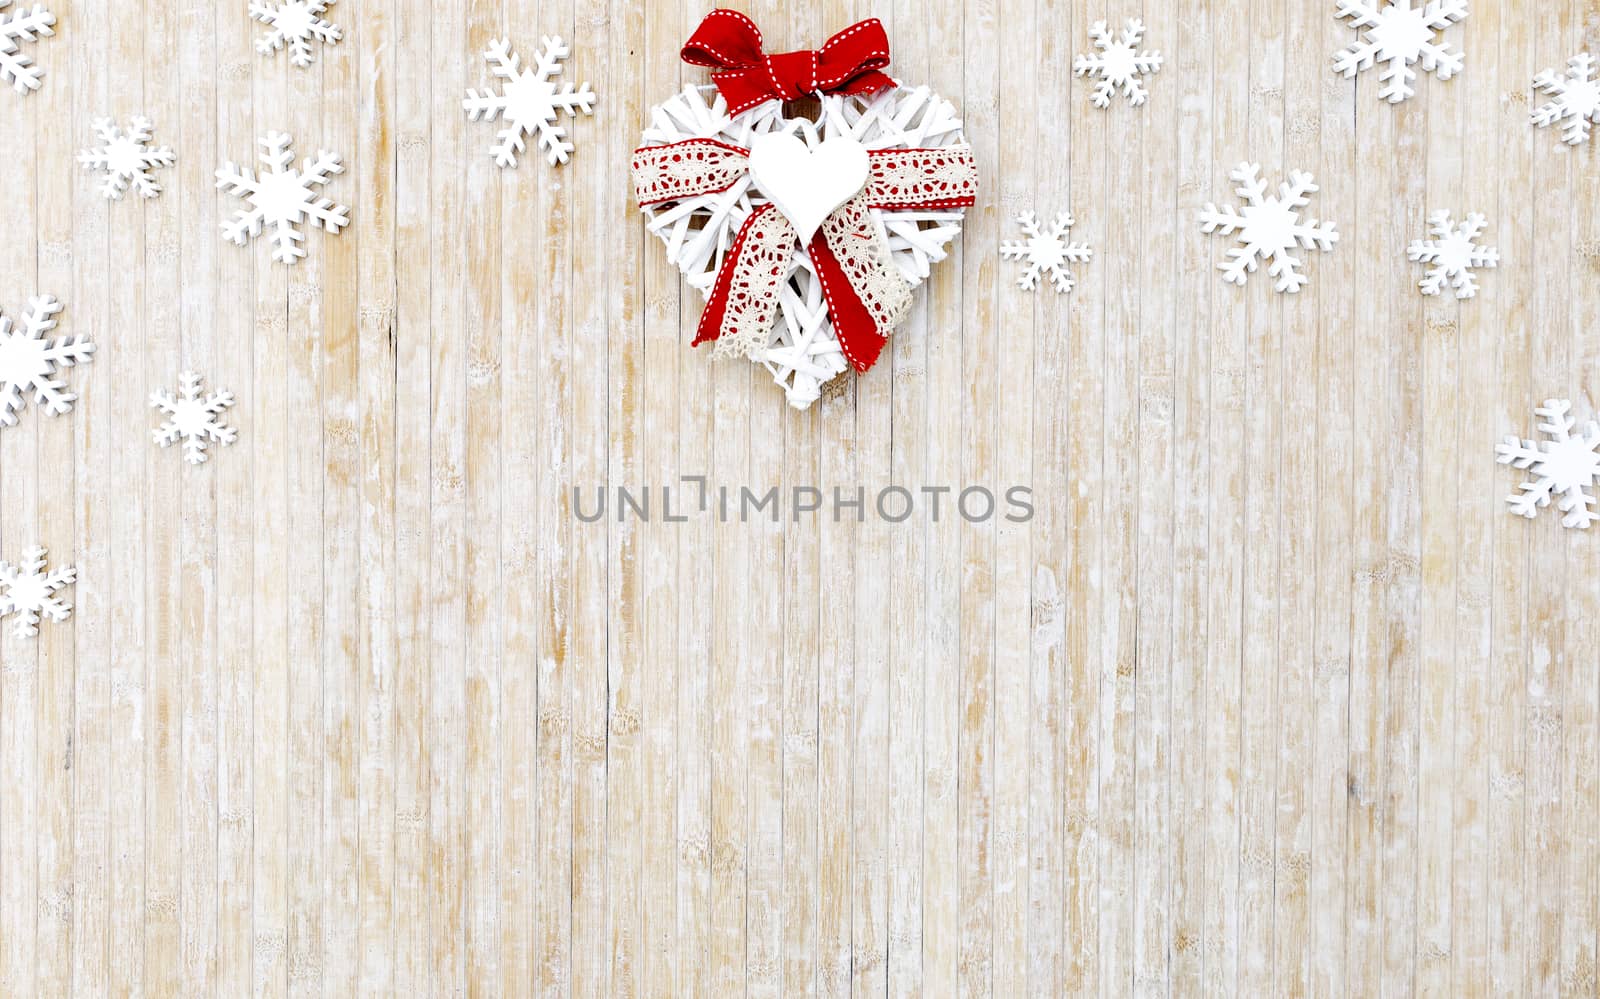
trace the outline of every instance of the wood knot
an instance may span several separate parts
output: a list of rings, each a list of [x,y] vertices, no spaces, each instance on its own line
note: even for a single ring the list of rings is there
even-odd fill
[[[632,736],[638,733],[641,727],[641,719],[637,711],[629,708],[625,708],[614,711],[611,717],[610,730],[615,737],[625,737]]]
[[[547,709],[539,714],[539,732],[542,738],[555,738],[565,733],[569,727],[569,717],[565,711],[553,709]]]
[[[742,871],[744,864],[743,845],[727,838],[715,841],[711,856],[711,870],[714,875],[735,875]]]

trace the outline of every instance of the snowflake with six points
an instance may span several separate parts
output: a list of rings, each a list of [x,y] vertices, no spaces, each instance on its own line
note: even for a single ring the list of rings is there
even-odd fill
[[[1595,80],[1596,58],[1585,51],[1569,60],[1569,67],[1565,75],[1559,75],[1553,70],[1544,70],[1534,80],[1535,90],[1550,94],[1552,99],[1531,114],[1531,122],[1541,128],[1564,120],[1563,139],[1568,145],[1577,145],[1589,141],[1592,123],[1600,123],[1600,80]]]
[[[1410,67],[1421,60],[1424,71],[1435,72],[1439,80],[1447,80],[1464,67],[1464,55],[1435,40],[1437,33],[1467,17],[1468,0],[1384,0],[1380,9],[1378,0],[1340,0],[1336,19],[1349,18],[1354,29],[1365,29],[1364,38],[1335,56],[1335,69],[1349,79],[1380,62],[1385,65],[1379,79],[1386,85],[1379,92],[1379,97],[1395,104],[1415,95],[1417,72]]]
[[[1571,401],[1551,399],[1535,410],[1545,421],[1536,428],[1551,439],[1541,442],[1508,435],[1497,447],[1498,462],[1532,470],[1532,480],[1520,484],[1521,493],[1506,498],[1513,513],[1529,519],[1535,518],[1539,508],[1547,507],[1553,498],[1559,496],[1558,508],[1565,514],[1562,523],[1569,528],[1586,529],[1600,518],[1593,508],[1597,500],[1591,490],[1600,479],[1600,422],[1589,421],[1581,433],[1573,436],[1578,421],[1571,415]]]
[[[1156,72],[1161,68],[1163,57],[1159,51],[1141,51],[1138,47],[1146,29],[1141,19],[1129,19],[1119,39],[1110,32],[1106,21],[1096,21],[1090,29],[1090,35],[1099,53],[1078,56],[1075,62],[1075,76],[1092,75],[1100,80],[1091,98],[1092,104],[1099,109],[1108,107],[1116,88],[1120,86],[1135,107],[1145,104],[1148,94],[1140,77]]]
[[[71,607],[55,596],[56,592],[76,581],[75,566],[50,573],[46,572],[46,548],[35,547],[25,552],[24,563],[14,568],[6,561],[0,561],[0,618],[14,614],[18,616],[13,632],[19,639],[37,635],[41,616],[58,623],[70,617]]]
[[[341,29],[320,17],[335,0],[289,0],[275,5],[253,0],[249,8],[250,16],[272,28],[256,41],[256,50],[263,55],[272,55],[288,44],[291,63],[299,67],[308,67],[313,61],[311,42],[314,39],[324,44],[334,44],[342,38]]]
[[[559,37],[544,37],[542,50],[532,70],[522,70],[519,56],[512,51],[508,39],[493,40],[484,54],[494,76],[506,81],[502,91],[468,89],[463,107],[471,121],[492,121],[503,114],[506,126],[497,133],[498,142],[491,148],[499,167],[516,167],[518,153],[525,151],[524,135],[537,133],[537,144],[552,165],[565,163],[575,147],[566,137],[565,129],[555,123],[561,111],[574,118],[579,113],[592,114],[595,95],[586,82],[579,87],[567,82],[558,89],[553,77],[562,70],[562,61],[571,53]]]
[[[45,339],[44,334],[54,329],[63,306],[49,295],[32,298],[19,330],[14,330],[10,319],[0,313],[0,426],[14,426],[18,420],[17,415],[30,396],[51,415],[69,412],[78,396],[65,391],[65,382],[55,377],[57,369],[91,361],[95,345],[81,337]]]
[[[1435,239],[1413,241],[1408,250],[1410,260],[1431,265],[1419,286],[1425,296],[1438,296],[1447,280],[1455,290],[1457,299],[1467,299],[1476,296],[1478,286],[1472,270],[1479,268],[1495,268],[1499,262],[1499,250],[1478,245],[1478,237],[1487,224],[1485,216],[1478,213],[1469,214],[1464,222],[1455,225],[1450,211],[1436,211],[1430,217],[1430,230]]]
[[[249,238],[260,235],[264,225],[272,225],[273,259],[291,265],[307,254],[299,244],[305,237],[296,226],[308,219],[334,235],[349,222],[348,208],[314,192],[343,170],[340,158],[320,149],[315,160],[307,158],[298,172],[293,167],[292,139],[285,133],[270,133],[259,142],[264,147],[259,159],[271,170],[258,175],[230,161],[216,172],[217,187],[249,201],[251,207],[237,211],[222,227],[225,238],[243,247]]]
[[[1227,261],[1219,265],[1226,281],[1242,286],[1263,260],[1269,261],[1269,272],[1276,280],[1276,291],[1296,294],[1308,280],[1300,271],[1301,262],[1291,251],[1298,245],[1308,249],[1331,250],[1340,237],[1333,223],[1312,219],[1302,222],[1300,209],[1309,204],[1309,195],[1319,190],[1310,173],[1291,172],[1288,182],[1281,185],[1277,196],[1267,196],[1267,183],[1259,178],[1260,165],[1244,162],[1230,174],[1237,184],[1236,192],[1245,204],[1242,210],[1221,209],[1209,202],[1201,214],[1204,233],[1239,234],[1240,247],[1229,249]]]
[[[1027,261],[1027,267],[1018,282],[1020,288],[1030,291],[1037,290],[1041,274],[1048,273],[1057,293],[1068,293],[1074,288],[1074,279],[1066,267],[1066,263],[1084,263],[1092,258],[1092,249],[1086,244],[1069,242],[1068,235],[1075,221],[1069,212],[1060,213],[1048,232],[1042,229],[1035,213],[1030,211],[1019,216],[1017,221],[1029,239],[1022,241],[1003,243],[1000,250],[1003,259]]]
[[[167,391],[156,391],[150,397],[151,406],[166,414],[167,418],[153,433],[155,442],[165,448],[181,440],[186,461],[192,465],[207,462],[206,448],[210,440],[225,446],[233,444],[237,438],[237,431],[223,423],[220,416],[236,402],[232,393],[226,390],[201,395],[201,380],[198,374],[185,371],[180,376],[180,392],[178,397]]]
[[[77,159],[83,167],[105,172],[107,176],[101,187],[101,194],[108,199],[121,199],[130,182],[143,197],[154,198],[163,190],[150,173],[154,168],[172,166],[176,157],[170,147],[150,148],[148,144],[153,134],[150,119],[134,116],[127,132],[123,132],[110,117],[97,119],[92,125],[101,139],[101,146],[81,151]]]
[[[24,95],[39,88],[42,70],[20,51],[20,43],[35,41],[40,37],[53,35],[54,15],[40,3],[31,8],[23,7],[10,16],[0,13],[0,82],[9,82],[17,92]],[[9,6],[13,0],[0,0],[0,11]]]

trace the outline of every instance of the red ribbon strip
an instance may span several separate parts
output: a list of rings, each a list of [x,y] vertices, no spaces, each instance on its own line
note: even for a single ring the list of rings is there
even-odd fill
[[[785,232],[788,240],[795,241],[793,230],[783,221],[773,205],[769,203],[756,209],[741,227],[718,273],[691,346],[720,339],[731,301],[738,299],[737,306],[771,297],[771,306],[762,310],[769,315],[775,311],[777,286],[787,277],[786,273],[762,273],[747,266],[742,274],[739,262],[746,259],[744,252],[747,244],[753,239],[759,244],[765,240],[764,225],[771,225],[781,238]],[[736,292],[734,286],[736,279],[740,286]]]
[[[882,326],[868,303],[857,292],[824,232],[819,230],[808,249],[817,276],[822,285],[832,324],[842,352],[858,373],[867,371],[876,361],[892,330]],[[857,230],[846,238],[870,239],[874,234]]]
[[[819,49],[768,55],[763,50],[761,33],[750,17],[730,9],[717,9],[708,14],[682,49],[683,61],[716,70],[711,77],[728,104],[728,114],[736,115],[770,99],[793,100],[807,94],[861,94],[895,86],[894,80],[882,71],[890,63],[887,35],[879,19],[863,20],[830,37]]]

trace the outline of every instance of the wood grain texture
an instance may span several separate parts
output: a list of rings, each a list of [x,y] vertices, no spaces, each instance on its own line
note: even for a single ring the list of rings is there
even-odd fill
[[[1327,2],[1182,0],[1110,10],[1085,0],[751,2],[772,51],[812,44],[861,16],[885,20],[901,78],[928,83],[962,108],[985,192],[878,367],[796,414],[760,370],[687,348],[700,304],[643,229],[625,167],[650,105],[703,76],[675,55],[704,9],[683,0],[340,0],[331,13],[346,35],[304,71],[256,54],[244,3],[56,0],[57,35],[29,48],[48,73],[37,95],[0,94],[0,302],[13,315],[42,292],[65,301],[61,330],[97,340],[95,363],[72,371],[76,411],[0,430],[0,558],[38,543],[79,568],[72,620],[0,647],[0,996],[477,995],[1600,995],[1600,538],[1505,513],[1516,475],[1494,465],[1494,444],[1552,396],[1600,407],[1600,142],[1574,150],[1527,124],[1533,74],[1600,45],[1600,0],[1482,3],[1451,34],[1467,70],[1396,107],[1329,66],[1353,36]],[[275,129],[346,159],[329,195],[353,208],[343,235],[310,234],[298,267],[223,242],[212,170]],[[1307,253],[1310,284],[1297,298],[1223,284],[1196,213],[1233,195],[1229,171],[1243,159],[1318,177],[1312,212],[1341,226],[1334,253]],[[597,114],[572,122],[573,162],[499,171],[459,99],[486,77],[481,49],[505,35],[528,57],[547,33],[572,43],[568,75],[598,90]],[[1404,251],[1434,209],[1485,212],[1503,261],[1472,302],[1421,298]],[[195,469],[150,443],[147,395],[189,367],[236,394],[240,442]],[[96,117],[143,114],[179,155],[158,201],[105,202],[74,159]],[[1166,60],[1145,107],[1095,110],[1069,66],[1096,19],[1141,15]],[[1096,253],[1071,296],[1023,293],[995,252],[1023,210],[1070,212]],[[966,521],[955,501],[964,487],[1032,488],[1033,519]],[[607,486],[651,491],[652,517],[579,521],[572,500]],[[874,499],[893,485],[917,500],[904,524],[877,517]],[[741,522],[741,488],[784,503]],[[822,512],[793,516],[793,490],[817,489]]]

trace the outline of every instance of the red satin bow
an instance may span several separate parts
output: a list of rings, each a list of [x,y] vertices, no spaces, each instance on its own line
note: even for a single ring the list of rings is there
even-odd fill
[[[819,50],[766,55],[762,47],[762,35],[752,20],[740,12],[718,8],[707,15],[681,51],[681,58],[689,64],[717,69],[712,78],[734,116],[769,99],[794,100],[805,94],[860,94],[894,86],[893,79],[881,71],[890,61],[886,32],[878,19],[863,20],[830,37]]]

